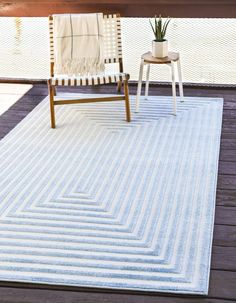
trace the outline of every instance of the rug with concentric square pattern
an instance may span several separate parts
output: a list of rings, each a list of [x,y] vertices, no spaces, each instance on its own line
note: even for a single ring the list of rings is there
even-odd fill
[[[142,100],[139,114],[133,114],[131,123],[125,122],[124,102],[117,102],[62,106],[56,108],[57,130],[50,129],[49,112],[49,103],[47,98],[38,106],[8,135],[0,143],[0,280],[116,289],[206,294],[208,290],[214,215],[223,100],[211,98],[185,98],[185,103],[178,102],[178,116],[172,116],[172,99],[168,97],[150,97],[148,101]],[[133,109],[135,97],[131,97]]]

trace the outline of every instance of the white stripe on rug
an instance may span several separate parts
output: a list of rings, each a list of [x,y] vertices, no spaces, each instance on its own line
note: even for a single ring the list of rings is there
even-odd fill
[[[0,143],[0,280],[119,289],[206,294],[208,289],[215,204],[216,186],[221,128],[223,100],[212,98],[186,98],[184,103],[178,102],[178,116],[172,116],[172,99],[168,97],[154,97],[146,101],[142,100],[139,114],[134,114],[131,124],[124,121],[124,102],[117,102],[60,106],[56,110],[57,130],[50,129],[48,98],[38,106],[11,132]],[[131,96],[132,108],[135,98]]]

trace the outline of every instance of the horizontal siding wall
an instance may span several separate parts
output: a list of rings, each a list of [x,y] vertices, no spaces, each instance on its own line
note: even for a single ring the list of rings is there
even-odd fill
[[[172,17],[185,18],[205,18],[209,17],[214,18],[236,18],[236,0],[96,0],[44,0],[39,0],[35,1],[29,0],[0,0],[0,16],[13,16],[17,17],[24,16],[47,16],[54,13],[66,13],[71,12],[75,13],[90,12],[95,12],[100,11],[106,13],[120,12],[125,17],[148,17],[161,13],[163,16],[168,15]]]

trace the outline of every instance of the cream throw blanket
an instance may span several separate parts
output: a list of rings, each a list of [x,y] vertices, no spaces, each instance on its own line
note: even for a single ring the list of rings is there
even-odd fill
[[[66,74],[70,76],[74,75],[81,76],[97,74],[105,71],[103,44],[103,13],[94,13],[92,14],[67,14],[55,15],[53,16],[54,28],[54,48],[55,64],[54,66],[55,74]]]

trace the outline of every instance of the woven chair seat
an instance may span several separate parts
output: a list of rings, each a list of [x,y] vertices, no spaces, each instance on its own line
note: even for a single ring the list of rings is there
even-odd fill
[[[101,74],[90,76],[79,77],[71,76],[73,77],[64,76],[60,76],[62,75],[51,77],[49,80],[51,85],[62,86],[79,86],[94,85],[107,84],[112,83],[116,83],[120,81],[128,80],[129,78],[129,74],[125,73],[117,73],[115,74]]]

